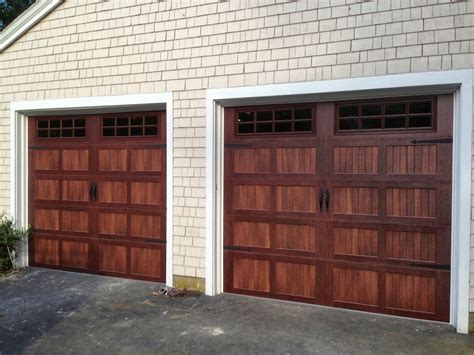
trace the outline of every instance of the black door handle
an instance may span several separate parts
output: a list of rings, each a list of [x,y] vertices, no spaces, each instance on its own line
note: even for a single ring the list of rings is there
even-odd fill
[[[330,201],[330,194],[329,189],[326,189],[325,194],[326,210],[329,211]]]
[[[323,201],[324,195],[323,190],[321,187],[319,194],[319,201],[320,211],[324,210],[323,209]]]
[[[93,189],[94,185],[95,184],[91,183],[89,189],[89,195],[91,200],[95,199],[94,198]]]
[[[97,186],[94,182],[92,189],[92,192],[94,200],[98,199],[97,198]]]

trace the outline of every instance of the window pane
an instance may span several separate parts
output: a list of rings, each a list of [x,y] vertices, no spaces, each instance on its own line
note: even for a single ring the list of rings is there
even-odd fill
[[[356,106],[343,106],[339,107],[339,116],[342,117],[349,117],[358,116],[358,107]]]
[[[409,106],[409,113],[415,114],[418,113],[431,113],[431,101],[427,101],[429,102],[423,102],[411,103]]]
[[[242,124],[238,126],[238,132],[242,134],[245,134],[254,133],[254,125],[252,124]]]
[[[38,128],[48,128],[48,121],[46,120],[45,120],[38,121],[38,125],[37,123]]]
[[[362,122],[362,129],[377,129],[381,128],[381,119],[363,119]]]
[[[431,116],[415,116],[409,118],[409,127],[431,127]]]
[[[342,130],[354,130],[358,129],[358,119],[356,118],[352,119],[341,119],[339,122],[339,129]]]
[[[56,138],[60,137],[60,130],[58,129],[52,129],[54,130],[50,130],[50,135],[48,135],[52,138]]]
[[[120,136],[128,136],[129,134],[129,129],[127,128],[117,128],[117,134],[115,135]]]
[[[262,112],[257,112],[257,121],[271,121],[273,118],[273,112],[271,111],[260,111]]]
[[[48,136],[48,131],[46,130],[40,130],[37,132],[38,138],[47,138]]]
[[[60,128],[60,122],[62,121],[58,120],[51,120],[50,123],[50,127],[53,128]]]
[[[286,110],[282,111],[276,111],[275,114],[275,120],[291,120],[292,115],[291,114],[291,110]]]
[[[143,117],[135,117],[131,118],[131,124],[132,126],[143,125]]]
[[[268,133],[272,132],[272,124],[265,123],[263,124],[258,124],[257,127],[257,133]]]
[[[304,109],[295,109],[294,114],[295,114],[295,118],[296,120],[307,119],[311,119],[312,117],[312,109],[310,108],[306,108]]]
[[[73,130],[71,129],[64,129],[62,132],[62,137],[73,137]]]
[[[391,105],[386,105],[385,110],[385,114],[388,115],[401,114],[405,114],[406,105],[404,104],[393,104]]]
[[[103,119],[103,126],[115,126],[115,119],[113,118],[105,118],[107,119]],[[77,121],[76,123],[76,128],[77,126]]]
[[[146,127],[145,130],[145,135],[148,136],[154,136],[158,134],[158,128],[156,127]]]
[[[382,110],[380,105],[370,105],[366,106],[363,106],[362,109],[362,116],[374,116],[381,115]]]
[[[405,117],[401,116],[403,117],[389,117],[385,118],[385,128],[404,128],[405,126]]]
[[[74,132],[74,136],[77,137],[84,137],[86,136],[85,131],[85,129],[75,129]]]
[[[299,122],[295,122],[294,125],[294,130],[297,131],[312,131],[312,121],[301,121]]]
[[[239,112],[238,115],[238,122],[253,122],[254,120],[254,112]]]
[[[85,127],[85,119],[78,119],[74,120],[74,126],[77,127]]]
[[[278,122],[280,123],[275,123],[275,132],[291,132],[292,128],[291,127],[291,122]]]
[[[115,136],[115,129],[113,128],[104,128],[103,131],[103,136],[108,137]],[[76,137],[77,135],[77,131],[79,130],[76,130]]]
[[[148,116],[146,117],[145,118],[145,125],[156,125],[158,121],[157,117],[153,116]]]
[[[123,118],[117,118],[117,126],[128,126],[129,122],[129,118],[127,117]]]
[[[143,127],[132,127],[131,130],[131,135],[134,136],[142,136],[143,134]]]
[[[73,120],[63,120],[62,123],[62,127],[64,128],[68,128],[73,126]]]

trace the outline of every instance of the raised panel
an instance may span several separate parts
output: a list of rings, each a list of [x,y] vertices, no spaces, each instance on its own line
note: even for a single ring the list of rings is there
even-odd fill
[[[257,148],[253,149],[234,149],[233,154],[233,165],[234,173],[269,173],[271,164],[271,153],[270,149],[266,148],[262,148],[260,149]]]
[[[63,150],[62,155],[62,169],[65,171],[85,171],[89,170],[89,151],[85,149],[80,150]]]
[[[161,217],[153,215],[137,215],[131,214],[131,236],[135,237],[154,238],[160,238],[164,237],[161,230]]]
[[[127,235],[127,214],[123,213],[99,213],[99,234],[122,235]]]
[[[59,187],[60,183],[59,180],[45,180],[47,179],[41,180],[39,179],[34,181],[34,195],[35,199],[40,200],[59,200],[59,195],[60,191]]]
[[[60,154],[58,150],[38,150],[33,152],[34,170],[44,170],[46,171],[51,170],[60,170]]]
[[[132,149],[131,152],[131,171],[138,172],[160,172],[162,163],[162,155],[165,150],[153,149]]]
[[[62,183],[62,200],[67,201],[76,201],[85,202],[89,200],[89,182],[81,180],[64,180]]]
[[[429,313],[435,313],[436,307],[436,287],[435,278],[415,275],[392,273],[386,273],[385,290],[386,297],[385,302],[387,308],[406,310]]]
[[[86,269],[88,265],[88,256],[89,248],[88,243],[68,241],[62,241],[62,266],[77,268],[81,268]]]
[[[115,171],[120,172],[127,171],[128,159],[128,153],[126,149],[100,149],[99,152],[99,171]]]
[[[305,212],[312,213],[316,212],[316,201],[317,191],[315,187],[297,186],[276,186],[276,211],[301,212]]]
[[[334,300],[344,302],[366,305],[370,305],[374,306],[378,305],[378,273],[374,271],[343,268],[337,267],[333,269],[333,292]]]
[[[276,293],[289,295],[314,298],[316,294],[316,267],[313,265],[276,262],[275,265],[275,291]]]
[[[103,245],[99,245],[99,270],[112,272],[119,273],[127,273],[127,247],[123,246],[105,244]]]
[[[334,228],[333,232],[334,242],[334,253],[344,255],[371,256],[377,256],[378,252],[378,231],[373,229],[347,228]]]
[[[437,149],[436,145],[419,145],[415,146],[411,145],[399,145],[395,146],[387,146],[387,153],[386,161],[387,167],[387,174],[396,174],[400,175],[409,174],[436,175],[437,171]]]
[[[59,265],[59,241],[50,239],[43,239],[36,237],[34,238],[35,246],[35,262],[40,264],[55,265]]]
[[[368,215],[378,215],[378,188],[349,187],[334,187],[334,213],[343,214]]]
[[[294,250],[313,252],[317,251],[316,227],[307,225],[298,225],[280,224],[276,224],[275,229],[275,248],[279,249]]]
[[[81,211],[72,211],[62,210],[62,231],[78,232],[82,232],[87,233],[89,230],[89,213]]]
[[[135,275],[153,277],[160,278],[162,275],[161,264],[162,266],[162,253],[160,249],[145,248],[131,247],[131,273]]]
[[[250,259],[244,258],[233,258],[233,288],[242,289],[265,292],[270,292],[270,262],[265,260]]]
[[[240,222],[234,222],[233,227],[233,245],[240,246],[245,246],[266,248],[270,248],[270,224],[266,223]]]
[[[134,204],[157,205],[161,205],[161,183],[157,182],[131,182],[131,203]]]
[[[436,189],[416,188],[388,188],[386,191],[386,213],[389,216],[404,217],[431,218],[436,218]]]
[[[356,147],[334,147],[333,152],[333,169],[335,174],[378,174],[378,157],[379,148],[376,146],[358,146]]]
[[[386,256],[389,258],[407,260],[430,262],[436,262],[436,237],[434,233],[411,232],[403,231],[389,231],[386,232]]]
[[[99,182],[98,187],[98,194],[97,192],[99,202],[110,203],[121,203],[119,204],[127,203],[128,193],[127,182],[107,181],[102,181],[104,182]]]
[[[316,174],[316,148],[276,148],[276,172],[279,173],[304,174]]]
[[[34,220],[35,222],[33,227],[34,229],[53,230],[59,230],[59,211],[50,209],[35,209],[34,214]]]
[[[270,210],[271,203],[270,196],[270,186],[252,185],[234,185],[233,204],[234,209],[259,210]]]

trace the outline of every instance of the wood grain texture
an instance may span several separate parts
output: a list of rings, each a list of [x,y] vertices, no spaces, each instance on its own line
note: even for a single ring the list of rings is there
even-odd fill
[[[392,273],[386,273],[385,289],[386,299],[385,298],[386,307],[390,308],[415,311],[419,312],[434,313],[436,309],[436,286],[434,278],[415,275]]]
[[[128,193],[127,183],[118,181],[103,181],[98,183],[98,194],[97,198],[99,202],[108,203],[118,203],[123,204],[127,203]]]
[[[85,202],[89,200],[89,182],[84,180],[64,180],[62,183],[62,199],[65,201],[76,201]]]
[[[77,211],[72,211],[62,210],[62,231],[76,232],[87,233],[89,230],[89,212]]]
[[[352,187],[334,187],[334,213],[343,214],[366,215],[378,215],[379,211],[378,200],[378,188]]]
[[[37,150],[39,151],[34,151],[33,156],[33,164],[35,170],[43,170],[47,171],[56,170],[60,170],[60,150]]]
[[[128,170],[128,151],[125,149],[99,149],[99,171],[112,171],[123,172]]]
[[[62,241],[62,255],[61,259],[62,261],[62,266],[71,267],[76,268],[87,269],[88,265],[88,258],[89,248],[88,243],[67,241]]]
[[[276,186],[275,192],[276,198],[276,211],[304,212],[312,213],[316,212],[316,206],[317,190],[315,187],[297,186]]]
[[[131,149],[131,171],[136,172],[161,172],[162,168],[162,150],[154,149]]]
[[[99,234],[121,235],[123,236],[127,235],[127,214],[123,213],[99,213]]]
[[[281,294],[314,298],[316,293],[316,269],[315,265],[299,264],[280,262],[275,262],[275,292]]]
[[[297,174],[316,174],[316,148],[276,148],[276,172],[284,174],[286,173]]]
[[[59,241],[50,239],[36,238],[34,239],[35,247],[35,262],[41,264],[52,265],[56,266],[60,264],[59,247]]]
[[[377,256],[378,252],[378,231],[373,229],[347,228],[334,228],[333,232],[334,242],[334,254],[366,256]]]
[[[161,224],[161,217],[153,215],[145,215],[131,214],[131,230],[130,232],[132,237],[153,238],[163,238]]]
[[[334,300],[339,301],[367,305],[371,305],[375,306],[378,305],[378,273],[374,271],[361,270],[335,267],[333,270],[334,280],[333,290]]]
[[[34,222],[35,220],[34,227],[35,229],[52,230],[59,231],[59,210],[49,209],[35,209]]]
[[[432,262],[436,262],[436,235],[433,233],[409,232],[405,231],[389,231],[386,232],[386,255],[388,258],[417,261]]]
[[[254,185],[234,185],[233,202],[233,209],[252,210],[270,210],[271,206],[270,193],[270,186]]]
[[[161,183],[157,182],[131,182],[131,203],[134,204],[157,205],[160,205],[162,201],[161,194]]]
[[[233,265],[233,286],[234,288],[266,292],[270,291],[270,261],[242,258],[234,258]]]
[[[60,181],[53,179],[38,179],[34,181],[34,198],[38,200],[59,200],[60,192]]]
[[[62,151],[62,169],[65,171],[85,171],[89,170],[89,152],[87,149],[75,150],[68,149]]]
[[[354,147],[333,147],[333,170],[334,174],[378,174],[379,166],[378,167],[379,149],[377,146],[356,146]]]
[[[242,222],[234,222],[233,227],[233,241],[234,245],[241,246],[248,246],[266,248],[270,248],[270,224],[266,223],[262,223]]]
[[[387,149],[386,155],[387,174],[396,174],[400,175],[411,174],[435,175],[437,171],[437,149],[436,145],[421,145],[417,146],[409,145],[398,145],[396,146],[388,146]]]
[[[127,247],[119,245],[107,245],[99,245],[99,270],[103,271],[107,271],[117,273],[127,273]]]
[[[260,149],[235,149],[233,153],[233,161],[234,173],[269,173],[271,164],[271,150],[267,148],[262,148]]]
[[[436,189],[420,188],[388,188],[386,191],[386,213],[389,216],[404,217],[431,218],[435,218],[437,213]]]
[[[280,249],[293,250],[297,250],[310,252],[314,252],[317,250],[316,227],[307,225],[302,225],[276,224],[275,233],[275,248]]]
[[[162,266],[162,253],[160,249],[145,248],[131,247],[131,273],[136,275],[160,278],[162,275],[161,264]]]

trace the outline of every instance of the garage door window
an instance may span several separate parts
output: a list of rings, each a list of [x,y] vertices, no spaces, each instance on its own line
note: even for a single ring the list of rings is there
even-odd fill
[[[158,117],[153,115],[136,116],[118,117],[106,117],[102,119],[102,137],[133,137],[154,136],[158,136],[159,132],[158,125],[159,127]]]
[[[254,110],[242,111],[236,113],[237,134],[242,135],[269,134],[274,134],[303,133],[312,132],[313,128],[313,108],[298,108],[296,109],[287,109],[252,111]]]
[[[37,122],[37,138],[81,138],[85,137],[86,133],[85,126],[85,119],[39,119]]]

